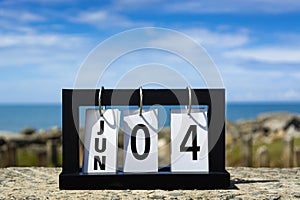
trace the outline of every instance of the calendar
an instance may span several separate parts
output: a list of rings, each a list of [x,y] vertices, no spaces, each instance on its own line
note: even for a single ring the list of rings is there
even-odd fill
[[[227,188],[230,184],[230,175],[225,169],[225,89],[192,89],[192,93],[186,89],[143,89],[105,89],[100,90],[88,89],[63,89],[63,161],[62,172],[59,177],[59,189],[178,189]],[[170,164],[166,166],[160,166],[158,158],[159,121],[159,110],[151,107],[152,105],[173,106],[169,108],[170,118],[170,135],[165,137],[170,139]],[[85,110],[84,140],[80,142],[84,145],[83,163],[79,163],[79,106],[96,106]],[[113,106],[127,106],[128,109],[121,110]],[[122,141],[124,148],[120,151],[118,141]],[[108,106],[105,110],[102,106]],[[114,100],[111,99],[114,94]]]

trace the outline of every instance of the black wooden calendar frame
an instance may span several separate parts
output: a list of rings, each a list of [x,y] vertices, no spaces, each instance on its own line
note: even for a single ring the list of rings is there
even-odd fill
[[[192,94],[191,99],[192,105],[204,105],[208,106],[208,143],[210,144],[213,137],[220,137],[209,153],[209,173],[171,173],[168,167],[159,169],[158,174],[130,174],[119,172],[114,175],[91,175],[82,173],[82,169],[79,165],[79,106],[98,106],[99,89],[62,89],[62,121],[63,153],[62,171],[59,177],[59,188],[62,189],[209,189],[228,188],[230,184],[230,175],[225,169],[225,89],[192,89]],[[156,104],[163,105],[188,105],[189,101],[188,93],[186,89],[143,89],[143,105],[152,105]],[[130,106],[139,105],[140,95],[139,90],[125,89],[104,89],[101,94],[101,105],[106,106]],[[223,127],[220,134],[216,121],[223,122]],[[214,117],[215,121],[210,120],[213,108],[218,115]],[[211,99],[214,99],[214,104],[211,103]]]

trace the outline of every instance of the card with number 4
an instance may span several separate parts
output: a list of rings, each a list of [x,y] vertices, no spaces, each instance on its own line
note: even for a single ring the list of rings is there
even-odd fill
[[[204,109],[192,109],[189,115],[186,110],[172,109],[171,112],[171,172],[209,172],[208,146],[207,115],[207,111]]]

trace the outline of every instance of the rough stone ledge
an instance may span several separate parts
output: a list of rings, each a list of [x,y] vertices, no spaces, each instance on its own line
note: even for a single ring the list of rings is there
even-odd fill
[[[281,169],[275,168],[227,168],[231,175],[231,188],[224,190],[175,190],[171,191],[159,190],[94,190],[90,191],[84,190],[58,190],[58,176],[62,168],[41,168],[33,167],[27,168],[15,167],[13,168],[0,168],[0,200],[3,199],[111,199],[115,200],[120,199],[183,199],[187,200],[194,199],[232,199],[236,200],[243,199],[300,199],[300,168]]]

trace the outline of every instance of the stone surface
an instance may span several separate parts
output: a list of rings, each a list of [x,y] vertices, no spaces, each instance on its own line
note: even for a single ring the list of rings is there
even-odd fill
[[[231,188],[222,190],[175,190],[171,191],[163,190],[58,190],[58,176],[62,168],[33,168],[0,168],[0,199],[116,199],[190,199],[234,199],[238,200],[245,199],[296,199],[300,198],[300,168],[283,169],[261,168],[226,168],[231,174]]]

